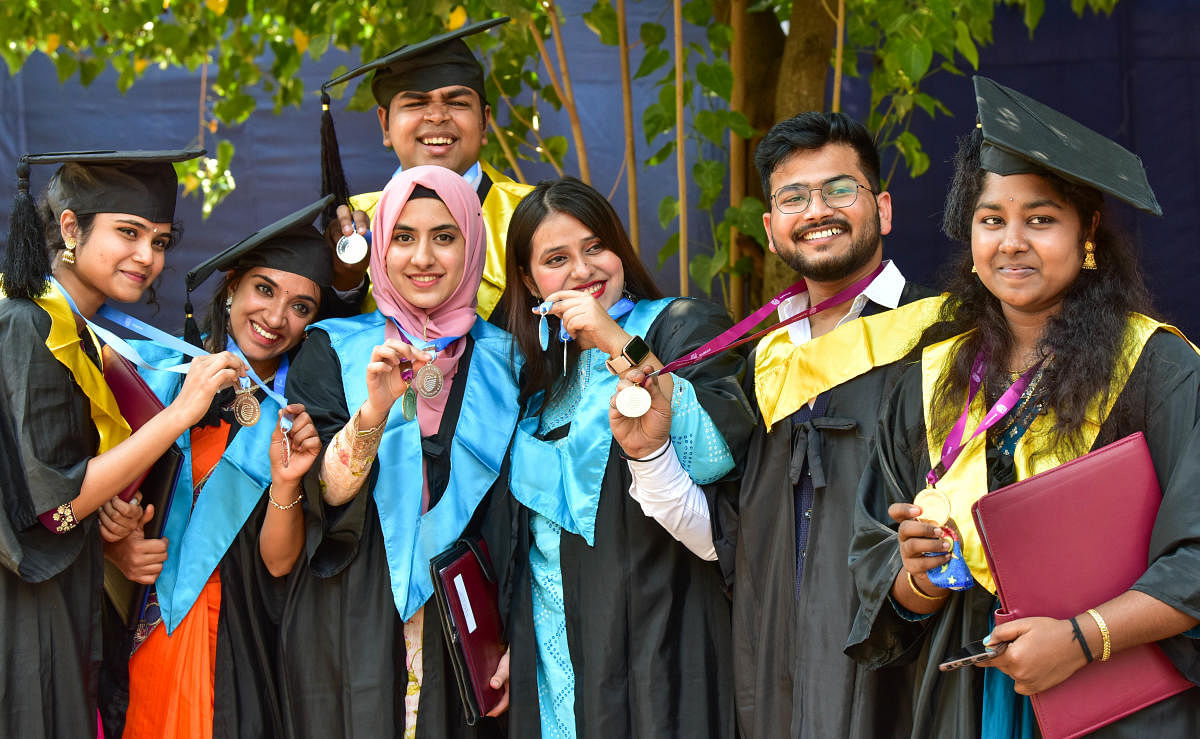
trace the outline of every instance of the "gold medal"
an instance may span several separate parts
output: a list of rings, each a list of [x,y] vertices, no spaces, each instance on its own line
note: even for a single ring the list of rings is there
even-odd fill
[[[641,387],[634,385],[623,389],[616,396],[615,403],[617,410],[624,416],[628,418],[637,418],[642,416],[651,408],[651,397],[648,391]]]
[[[941,527],[949,520],[951,511],[950,501],[944,494],[932,487],[927,487],[914,497],[913,504],[922,508],[922,513],[918,516],[918,520],[924,521]]]
[[[427,399],[435,398],[442,390],[444,382],[442,371],[431,361],[418,370],[414,379],[415,390],[418,394]]]
[[[251,426],[257,423],[261,414],[261,407],[258,400],[254,396],[254,387],[238,388],[233,405],[233,412],[235,420],[242,426]]]

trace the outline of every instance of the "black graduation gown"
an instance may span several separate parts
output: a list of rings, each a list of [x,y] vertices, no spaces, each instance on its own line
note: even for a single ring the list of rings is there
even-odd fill
[[[259,536],[268,503],[265,491],[217,565],[221,585],[214,681],[213,737],[283,737],[277,685],[278,626],[286,587],[286,578],[274,578],[266,568],[258,551]],[[132,637],[110,604],[106,602],[104,670],[100,690],[106,736],[122,736],[129,699],[129,661]],[[233,401],[233,390],[226,390],[217,396],[209,413],[214,423],[219,415],[230,423],[227,447],[240,429],[230,413],[217,410]],[[221,495],[219,490],[201,489],[200,495]],[[259,388],[254,394],[262,403],[265,393]]]
[[[404,697],[407,679],[403,625],[394,603],[380,522],[372,494],[379,465],[374,464],[360,493],[342,507],[327,507],[321,502],[318,461],[305,479],[306,551],[290,577],[281,627],[281,692],[283,716],[288,737],[396,738],[404,734]],[[423,679],[418,709],[417,738],[492,736],[500,729],[495,719],[486,719],[468,728],[433,599],[426,606],[422,639]],[[288,387],[290,401],[306,404],[324,445],[328,445],[356,409],[347,409],[341,378],[341,366],[325,332],[312,330],[291,368]],[[449,476],[449,452],[470,367],[473,339],[467,336],[468,347],[459,361],[438,435],[423,439],[431,507],[444,492]]]
[[[872,439],[882,407],[904,368],[901,362],[880,367],[829,390],[827,412],[802,424],[785,417],[768,434],[760,415],[751,438],[743,480],[721,484],[713,505],[714,543],[733,598],[732,621],[738,731],[747,739],[781,737],[878,737],[905,735],[911,722],[907,707],[893,698],[909,682],[911,670],[901,667],[870,672],[843,654],[845,638],[857,607],[857,598],[847,566],[853,504],[860,476],[870,456]],[[800,596],[796,591],[795,486],[806,458],[815,492]],[[929,290],[907,283],[901,295],[901,305],[929,296]],[[883,308],[868,302],[863,315],[882,312]],[[747,396],[753,393],[752,376],[746,383]]]
[[[101,650],[101,620],[103,553],[96,515],[87,516],[70,532],[54,535],[38,519],[38,515],[74,499],[80,492],[89,458],[98,452],[99,437],[90,416],[89,401],[66,367],[45,347],[52,319],[32,300],[0,299],[0,449],[0,498],[4,504],[0,525],[0,669],[0,736],[74,737],[95,736],[97,721],[97,692]]]
[[[895,700],[910,700],[915,718],[910,736],[974,737],[980,735],[983,668],[972,668],[940,673],[936,665],[967,642],[979,639],[989,632],[989,615],[996,605],[995,597],[980,585],[949,596],[943,609],[929,619],[913,622],[902,619],[887,596],[901,566],[893,523],[886,512],[892,502],[908,502],[922,488],[929,465],[922,408],[920,366],[911,367],[902,377],[880,421],[877,452],[864,475],[858,495],[850,563],[862,601],[847,644],[847,653],[870,667],[913,662],[919,674],[912,690]],[[1182,339],[1161,331],[1149,339],[1110,417],[1102,426],[1094,449],[1139,430],[1144,432],[1163,492],[1163,501],[1152,536],[1149,568],[1133,587],[1200,619],[1200,504],[1195,496],[1200,487],[1200,358]],[[1190,689],[1093,733],[1098,737],[1200,736],[1200,690]],[[1182,635],[1158,642],[1179,670],[1193,682],[1200,681],[1200,643]],[[989,491],[1014,480],[1012,467],[991,454],[988,460]],[[1130,419],[1121,425],[1113,419]]]
[[[734,736],[731,655],[729,640],[729,606],[718,565],[698,558],[644,512],[628,494],[632,476],[614,441],[603,478],[592,548],[579,535],[561,532],[561,563],[568,641],[576,681],[575,714],[578,736],[585,739],[619,737],[696,739]],[[529,564],[530,512],[510,497],[489,512],[488,543],[501,575],[511,653],[510,737],[537,737],[541,731],[536,672],[536,649]],[[742,458],[754,419],[739,385],[745,364],[744,356],[734,351],[678,371],[694,385],[698,399],[723,434],[736,459]],[[657,357],[666,363],[696,348],[732,325],[723,308],[697,300],[676,300],[659,315],[644,338]]]

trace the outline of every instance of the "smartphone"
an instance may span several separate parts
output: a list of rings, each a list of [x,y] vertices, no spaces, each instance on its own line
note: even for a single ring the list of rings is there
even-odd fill
[[[981,640],[968,643],[958,652],[950,656],[939,665],[939,670],[945,672],[951,671],[965,666],[972,665],[989,660],[1002,653],[1007,647],[1010,642],[1001,642],[985,646]]]

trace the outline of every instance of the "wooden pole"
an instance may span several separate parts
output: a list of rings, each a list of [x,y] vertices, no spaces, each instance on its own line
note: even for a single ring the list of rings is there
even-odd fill
[[[526,182],[525,177],[519,165],[516,157],[505,137],[505,131],[498,126],[493,116],[489,116],[489,124],[504,154],[507,161],[514,171],[519,182]]]
[[[687,178],[686,168],[684,120],[684,66],[682,14],[682,0],[673,0],[676,107],[676,147],[679,217],[679,252],[680,295],[686,297],[689,292],[689,269],[687,236],[688,232]]]
[[[746,0],[731,0],[730,18],[733,35],[730,51],[730,62],[734,80],[730,104],[731,111],[744,113],[745,97],[745,70],[744,57]],[[740,206],[745,195],[746,141],[736,133],[730,131],[730,205],[736,208]],[[731,274],[730,279],[729,309],[734,319],[738,321],[744,314],[744,288],[742,275]],[[741,257],[738,242],[739,234],[737,229],[730,229],[729,264],[732,269]]]
[[[843,72],[843,63],[845,16],[845,0],[838,0],[838,5],[836,21],[835,59],[831,111],[840,112],[841,87]]]
[[[630,69],[629,64],[629,48],[624,0],[615,0],[615,8],[617,16],[623,106],[624,110],[625,148],[625,167],[628,179],[627,189],[628,203],[628,231],[634,251],[640,255],[640,238],[636,156]]]
[[[551,26],[551,32],[558,57],[561,80],[556,76],[543,40],[535,27],[530,23],[531,30],[540,55],[545,63],[553,88],[567,111],[572,132],[579,169],[580,179],[590,185],[590,171],[583,132],[570,79],[568,65],[562,41],[556,6],[549,0],[544,0],[544,4]]]

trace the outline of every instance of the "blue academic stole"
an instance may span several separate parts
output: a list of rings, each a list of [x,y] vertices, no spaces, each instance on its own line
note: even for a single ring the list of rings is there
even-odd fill
[[[519,412],[516,373],[511,360],[512,338],[506,333],[477,317],[470,332],[474,344],[455,433],[450,450],[450,477],[443,495],[429,511],[421,513],[424,466],[419,420],[405,421],[399,402],[393,405],[376,455],[380,469],[372,492],[380,520],[396,610],[407,621],[423,606],[433,592],[428,562],[451,545],[463,532],[481,501],[498,477]],[[315,327],[326,331],[341,363],[343,388],[348,408],[352,414],[367,400],[366,369],[373,348],[384,342],[386,318],[377,311],[370,314],[321,322]]]
[[[539,416],[526,417],[519,422],[513,443],[510,488],[515,498],[528,508],[553,521],[563,528],[584,538],[589,546],[594,545],[595,525],[601,486],[613,439],[609,419],[609,402],[616,389],[618,378],[609,372],[593,377],[583,392],[564,445],[560,447],[535,437],[539,424]],[[678,297],[657,300],[640,300],[626,318],[622,328],[631,335],[644,336],[659,314]]]
[[[209,493],[202,492],[192,506],[193,486],[190,429],[176,441],[185,456],[163,528],[163,536],[168,539],[168,555],[155,585],[162,619],[168,633],[172,633],[187,614],[211,575],[259,502],[270,481],[269,446],[280,406],[269,397],[262,401],[262,411],[259,422],[237,432],[204,484]],[[182,375],[144,370],[143,378],[164,404],[170,403],[178,393],[183,381]],[[182,355],[147,342],[138,341],[137,350],[149,363],[160,366],[180,361]]]

